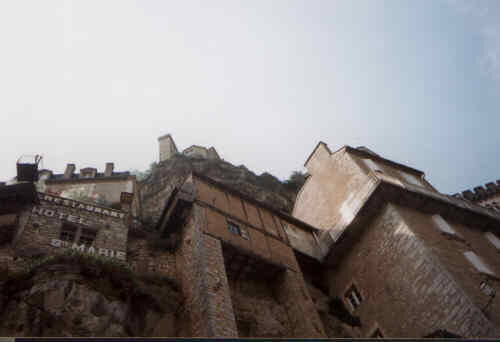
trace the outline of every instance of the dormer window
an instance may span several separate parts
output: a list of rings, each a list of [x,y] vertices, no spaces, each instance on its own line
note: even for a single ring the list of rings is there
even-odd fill
[[[363,159],[363,162],[371,171],[376,172],[383,173],[382,168],[377,165],[373,160],[369,159]]]
[[[404,172],[402,172],[400,173],[406,183],[418,186],[422,186],[422,184],[421,182],[415,175]]]

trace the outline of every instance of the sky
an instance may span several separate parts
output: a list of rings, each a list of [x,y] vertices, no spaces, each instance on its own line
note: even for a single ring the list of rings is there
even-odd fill
[[[4,181],[16,176],[16,160],[23,154],[43,154],[42,167],[62,173],[67,163],[75,163],[77,168],[96,167],[102,172],[106,162],[115,162],[115,170],[145,169],[158,158],[157,137],[170,132],[180,150],[192,145],[215,146],[222,158],[236,165],[244,165],[258,174],[267,171],[285,180],[294,170],[304,170],[303,164],[318,142],[324,140],[333,151],[345,145],[368,147],[384,157],[424,171],[428,180],[442,193],[453,193],[500,179],[500,1],[424,0],[415,1],[329,0],[176,1],[146,0],[22,1],[0,1],[0,180]]]

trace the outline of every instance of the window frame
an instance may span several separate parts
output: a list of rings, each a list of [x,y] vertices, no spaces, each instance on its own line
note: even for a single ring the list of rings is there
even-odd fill
[[[431,216],[432,223],[434,224],[434,225],[441,233],[442,234],[455,237],[461,238],[461,237],[457,231],[440,215],[439,214],[435,214]]]
[[[78,237],[79,229],[80,228],[75,225],[69,224],[67,223],[63,223],[60,229],[59,236],[59,240],[69,243],[73,243],[75,242],[77,237]],[[68,235],[72,235],[72,239],[66,239],[65,236]]]
[[[79,245],[85,244],[85,245],[87,248],[93,245],[96,240],[98,231],[93,229],[87,228],[80,228],[80,232],[78,240],[79,241],[74,243],[77,243]],[[90,244],[85,243],[87,242],[82,242],[82,238],[84,240],[89,240],[90,242]],[[91,235],[93,235],[93,237],[91,241],[89,237]],[[89,231],[90,233],[90,234],[88,233]]]
[[[99,230],[87,227],[81,227],[81,226],[65,222],[63,222],[60,228],[59,235],[59,240],[69,244],[76,244],[79,246],[84,244],[87,248],[93,246],[97,238]],[[93,234],[93,238],[90,244],[86,242],[82,242],[82,238],[90,240],[88,237]],[[64,235],[68,235],[68,233],[72,233],[73,235],[72,239],[67,239],[63,238]],[[90,234],[87,233],[90,232]]]
[[[348,302],[351,308],[351,311],[356,311],[364,300],[363,295],[362,297],[361,292],[358,288],[354,282],[352,282],[347,288],[347,289],[344,293],[344,298],[346,302]]]
[[[236,235],[241,236],[241,231],[240,226],[231,221],[227,221],[228,231],[233,234]]]
[[[239,236],[244,239],[246,240],[250,240],[249,239],[248,231],[243,227],[239,224],[237,224],[233,221],[231,220],[227,220],[227,227],[229,232],[234,235]]]

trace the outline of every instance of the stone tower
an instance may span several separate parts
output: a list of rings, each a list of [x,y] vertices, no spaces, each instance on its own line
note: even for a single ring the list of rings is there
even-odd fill
[[[158,138],[159,146],[159,162],[161,162],[170,158],[175,154],[179,152],[178,151],[174,141],[170,134],[166,134]]]

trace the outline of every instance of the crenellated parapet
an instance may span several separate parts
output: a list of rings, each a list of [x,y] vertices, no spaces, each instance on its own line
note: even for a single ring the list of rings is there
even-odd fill
[[[477,202],[486,200],[500,193],[500,179],[495,182],[491,182],[487,183],[484,187],[480,186],[476,187],[471,190],[467,190],[460,193],[453,194],[453,197],[462,198],[473,202]]]
[[[214,159],[221,160],[220,156],[214,147],[207,148],[202,146],[196,145],[192,145],[182,151],[183,155],[193,158],[208,159]],[[167,160],[179,152],[175,143],[171,135],[167,134],[158,138],[159,144],[159,150],[160,162]]]

